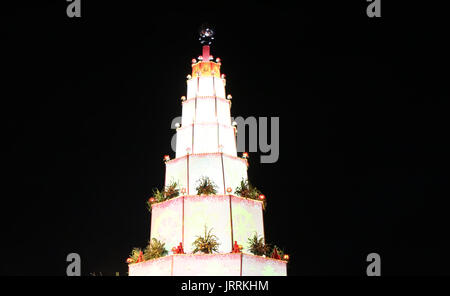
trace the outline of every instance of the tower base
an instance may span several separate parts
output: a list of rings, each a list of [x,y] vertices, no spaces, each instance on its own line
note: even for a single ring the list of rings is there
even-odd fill
[[[237,253],[228,253],[226,254],[185,254],[171,255],[155,259],[129,265],[129,276],[287,276],[287,261],[279,260],[249,254]]]

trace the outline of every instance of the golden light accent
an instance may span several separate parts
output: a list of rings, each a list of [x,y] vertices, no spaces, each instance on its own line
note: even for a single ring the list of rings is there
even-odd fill
[[[214,62],[208,61],[202,61],[192,65],[192,78],[195,78],[199,76],[206,77],[215,77],[219,78],[221,77],[220,70],[220,64]]]

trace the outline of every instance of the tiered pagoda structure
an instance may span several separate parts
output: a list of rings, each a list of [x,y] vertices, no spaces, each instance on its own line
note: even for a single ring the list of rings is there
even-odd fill
[[[151,205],[151,228],[150,239],[154,238],[165,243],[169,253],[162,257],[141,262],[129,264],[129,275],[164,276],[228,275],[233,276],[260,275],[287,275],[287,261],[251,254],[249,250],[249,238],[256,234],[264,239],[263,200],[240,197],[235,191],[242,181],[247,179],[248,158],[237,156],[236,134],[237,130],[231,119],[230,111],[231,105],[231,96],[227,94],[225,89],[226,83],[225,75],[221,73],[221,62],[219,58],[214,59],[210,52],[210,47],[214,32],[208,28],[201,31],[200,38],[202,46],[202,55],[192,61],[192,72],[187,78],[187,94],[181,98],[182,110],[181,124],[177,124],[176,157],[172,159],[166,157],[165,187],[176,182],[180,192],[179,196],[160,202],[156,202]],[[193,253],[193,244],[197,236],[204,234],[206,226],[217,237],[219,244],[217,251],[211,254]],[[216,186],[216,194],[198,195],[196,188],[201,177],[208,177]],[[241,249],[236,253],[236,245],[240,245]]]

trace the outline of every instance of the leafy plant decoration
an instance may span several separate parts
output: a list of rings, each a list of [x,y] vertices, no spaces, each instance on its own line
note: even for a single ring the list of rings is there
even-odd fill
[[[142,249],[140,248],[133,248],[129,256],[129,258],[131,258],[133,262],[134,263],[138,262],[139,257],[141,252],[142,252]]]
[[[164,243],[160,241],[155,238],[152,238],[152,239],[147,246],[144,251],[144,252],[143,256],[144,260],[148,260],[158,258],[164,256],[168,254],[168,252],[165,248],[165,243]]]
[[[253,237],[248,238],[249,248],[249,250],[252,254],[260,256],[266,255],[266,257],[270,250],[270,246],[267,244],[265,244],[263,237],[257,237],[259,236],[255,233]]]
[[[206,254],[210,254],[214,252],[218,252],[218,248],[219,244],[217,236],[213,234],[211,234],[212,230],[211,228],[209,231],[205,225],[205,231],[203,236],[197,236],[196,240],[193,243],[194,248],[193,253],[202,252]]]
[[[196,188],[197,191],[197,195],[212,195],[217,193],[217,185],[208,177],[203,176],[196,182],[199,184]]]

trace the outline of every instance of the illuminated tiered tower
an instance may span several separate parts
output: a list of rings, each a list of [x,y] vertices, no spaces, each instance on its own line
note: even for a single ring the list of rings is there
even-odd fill
[[[182,119],[177,128],[176,158],[166,161],[165,186],[177,181],[181,194],[177,197],[152,205],[150,239],[155,238],[165,243],[169,250],[169,255],[155,259],[129,265],[129,275],[183,275],[188,276],[201,275],[287,275],[286,261],[249,254],[248,239],[256,234],[264,239],[263,202],[259,200],[248,199],[237,196],[234,191],[247,176],[248,158],[238,157],[236,147],[236,126],[232,123],[230,114],[231,96],[225,93],[226,78],[220,71],[221,61],[210,56],[210,47],[214,32],[208,28],[201,31],[200,40],[203,46],[202,56],[192,60],[192,74],[187,77],[187,95],[182,97]],[[205,225],[216,235],[220,243],[217,254],[193,254],[192,244],[197,236],[204,233]],[[217,185],[217,195],[197,195],[196,187],[200,178],[206,176]],[[182,244],[185,254],[175,254],[171,249]],[[232,253],[235,242],[243,247],[241,253]]]

